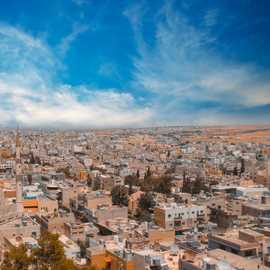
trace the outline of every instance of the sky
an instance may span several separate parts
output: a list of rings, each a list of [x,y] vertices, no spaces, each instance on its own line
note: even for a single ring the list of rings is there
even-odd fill
[[[91,128],[136,127],[180,125],[268,124],[270,117],[270,1],[266,0],[218,0],[147,0],[26,0],[0,0],[0,127],[18,126],[29,128]]]

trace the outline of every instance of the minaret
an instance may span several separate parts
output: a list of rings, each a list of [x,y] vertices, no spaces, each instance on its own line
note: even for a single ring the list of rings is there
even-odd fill
[[[270,181],[270,158],[268,158],[266,166],[266,172],[267,182],[269,185]]]
[[[21,144],[18,130],[17,129],[16,140],[16,199],[17,211],[19,214],[23,212],[23,206],[22,189],[22,177],[23,179],[21,164]]]

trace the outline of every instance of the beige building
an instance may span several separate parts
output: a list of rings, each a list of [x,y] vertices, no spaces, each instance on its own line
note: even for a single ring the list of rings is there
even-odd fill
[[[91,210],[95,210],[102,206],[111,207],[112,205],[112,199],[110,193],[107,193],[103,191],[93,191],[87,194],[87,208]]]
[[[215,250],[208,251],[207,254],[196,254],[188,252],[185,252],[182,256],[179,261],[179,270],[238,270],[255,270],[259,269],[264,270],[270,269],[264,265],[259,258],[248,259],[235,254],[230,253],[230,252],[219,249],[213,249]]]
[[[41,230],[44,231],[48,231],[52,233],[64,234],[65,232],[65,228],[64,224],[66,223],[70,223],[75,222],[75,218],[73,214],[55,214],[51,215],[46,215],[36,216],[37,221],[41,226]]]
[[[0,260],[3,254],[3,253],[8,246],[6,241],[5,239],[16,239],[18,240],[24,238],[31,238],[29,237],[36,239],[40,236],[40,226],[35,220],[30,217],[26,216],[24,216],[15,219],[9,222],[0,225]]]
[[[106,207],[98,209],[95,212],[95,217],[98,223],[105,224],[106,224],[106,221],[109,220],[117,218],[128,218],[128,208],[126,207],[113,206],[109,207]]]
[[[164,204],[154,208],[154,219],[156,224],[163,228],[168,229],[175,229],[175,231],[183,231],[188,230],[196,225],[204,223],[208,220],[207,212],[207,208],[205,206],[193,205],[171,203],[169,204]]]
[[[47,214],[51,214],[57,212],[58,212],[58,201],[54,199],[47,197],[39,197],[38,200],[38,209],[39,213]]]
[[[135,215],[137,212],[137,210],[139,206],[139,201],[141,197],[144,193],[145,192],[139,191],[138,191],[134,193],[129,196],[128,205],[128,209],[129,213],[132,213],[130,214]]]
[[[224,234],[210,235],[208,241],[208,245],[209,249],[222,249],[227,251],[238,255],[244,257],[249,257],[256,256],[262,252],[262,247],[266,248],[266,250],[268,246],[269,238],[264,236],[264,235],[255,231],[248,229],[244,229],[242,230],[230,231]]]
[[[61,188],[62,192],[62,206],[68,209],[69,209],[71,205],[71,201],[73,200],[77,200],[78,192],[78,190],[76,186],[71,187],[67,186],[69,187],[65,187]]]
[[[65,233],[64,233],[67,237],[76,242],[79,241],[84,241],[86,236],[85,231],[85,224],[81,223],[64,223],[64,229]]]

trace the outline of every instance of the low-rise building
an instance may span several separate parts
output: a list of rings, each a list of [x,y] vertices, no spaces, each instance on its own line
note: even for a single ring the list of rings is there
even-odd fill
[[[175,231],[183,231],[188,230],[198,225],[206,222],[208,218],[207,213],[207,209],[205,206],[201,206],[192,204],[188,205],[184,204],[171,203],[169,204],[165,204],[155,207],[154,212],[154,219],[157,225],[164,228],[169,229],[175,229]]]

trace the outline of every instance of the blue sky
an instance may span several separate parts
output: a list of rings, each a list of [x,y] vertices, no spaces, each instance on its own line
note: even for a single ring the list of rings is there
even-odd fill
[[[0,126],[13,126],[18,124],[23,127],[136,127],[166,125],[260,124],[270,122],[270,18],[269,14],[270,2],[266,0],[255,1],[251,0],[218,1],[194,0],[163,1],[91,0],[30,0],[26,1],[14,0],[0,0]]]

